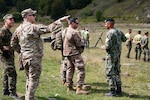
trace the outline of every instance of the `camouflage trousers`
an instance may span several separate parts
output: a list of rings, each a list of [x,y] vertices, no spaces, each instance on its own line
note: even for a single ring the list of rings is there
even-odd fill
[[[24,60],[23,59],[23,63],[27,63],[25,65],[25,70],[27,78],[26,83],[26,91],[25,100],[35,100],[35,95],[34,97],[35,91],[36,91],[39,84],[39,81],[41,73],[42,67],[41,62],[42,58],[40,57],[41,58],[35,57],[33,59],[28,61]]]
[[[106,79],[108,83],[110,88],[116,88],[116,85],[121,85],[122,84],[121,80],[120,71],[120,57],[119,56],[115,56],[107,55],[106,58]]]
[[[66,76],[67,81],[67,85],[68,87],[72,87],[73,85],[73,79],[75,68],[77,71],[77,87],[80,86],[82,86],[84,84],[85,74],[85,67],[83,59],[80,54],[78,55],[77,55],[66,57],[68,58],[67,63],[67,78]]]
[[[63,82],[66,82],[66,78],[67,70],[67,57],[63,57],[61,63],[61,67],[60,71],[61,75],[61,80],[62,78]]]
[[[136,60],[141,58],[142,48],[141,50],[141,45],[136,45],[135,50],[135,58]]]
[[[130,57],[130,53],[132,48],[132,46],[128,46],[127,44],[127,53],[126,57],[129,58]]]
[[[147,61],[145,60],[149,61],[150,60],[149,53],[149,49],[150,48],[146,47],[142,49],[142,51],[144,55],[144,60]]]
[[[14,59],[13,56],[10,56],[10,57],[6,59],[4,56],[0,56],[1,62],[2,62],[3,74],[3,80],[2,78],[3,84],[3,91],[9,91],[11,93],[16,93],[16,87],[17,75],[14,63]]]

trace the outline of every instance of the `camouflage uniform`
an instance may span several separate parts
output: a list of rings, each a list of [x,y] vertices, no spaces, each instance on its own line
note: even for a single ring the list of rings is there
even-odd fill
[[[60,20],[58,20],[53,23],[47,26],[46,26],[39,24],[33,24],[29,22],[25,21],[16,29],[14,33],[11,41],[11,45],[18,51],[18,48],[20,48],[20,54],[23,65],[27,76],[26,87],[26,91],[25,100],[35,100],[34,95],[39,83],[40,74],[41,74],[42,67],[41,63],[43,54],[43,45],[42,41],[40,37],[42,34],[50,32],[57,28],[62,26]],[[27,9],[23,11],[22,14],[23,18],[25,16],[24,13],[37,13],[31,9]]]
[[[125,35],[127,39],[126,44],[128,51],[126,57],[129,58],[130,57],[130,53],[132,48],[132,41],[131,34],[127,33]]]
[[[83,47],[81,46],[84,46],[84,44],[81,40],[81,36],[78,34],[80,34],[78,30],[77,29],[73,29],[70,25],[67,29],[67,32],[66,32],[63,44],[63,55],[67,57],[68,58],[67,65],[67,85],[68,87],[72,87],[73,85],[73,77],[75,69],[76,66],[77,72],[77,87],[79,87],[83,85],[84,84],[85,72],[85,67],[83,59],[81,55],[81,53],[79,49]]]
[[[141,55],[142,51],[140,42],[142,38],[142,35],[141,34],[137,34],[133,39],[134,43],[136,44],[135,49],[135,58],[136,60],[141,58]]]
[[[142,37],[141,41],[141,45],[144,56],[144,60],[143,58],[144,61],[149,61],[150,60],[149,57],[149,50],[148,45],[149,41],[148,36],[147,37],[146,35]],[[146,58],[146,56],[147,56],[147,57]]]
[[[3,50],[3,46],[10,46],[10,42],[12,35],[12,34],[9,29],[6,28],[6,26],[4,26],[1,28],[0,35],[0,41],[1,45],[0,46],[2,53],[0,57],[2,63],[3,69],[3,91],[9,92],[12,93],[16,93],[16,87],[17,75],[14,63],[14,50],[12,48],[9,50]]]
[[[121,45],[117,42],[119,42],[118,40],[117,31],[114,29],[110,29],[109,32],[107,32],[105,44],[107,54],[106,59],[106,71],[107,81],[109,84],[110,88],[116,88],[116,85],[118,73],[117,70],[118,72],[117,68],[118,70],[118,62],[119,64],[118,60],[120,55],[120,52],[118,52],[119,50],[119,45]]]

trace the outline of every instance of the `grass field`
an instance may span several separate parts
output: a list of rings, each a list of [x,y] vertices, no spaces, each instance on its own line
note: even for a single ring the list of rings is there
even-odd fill
[[[104,94],[105,93],[109,91],[109,89],[108,85],[106,81],[105,72],[105,62],[101,59],[106,56],[104,55],[106,54],[105,50],[100,49],[101,44],[102,45],[101,41],[98,43],[97,48],[93,48],[101,32],[104,32],[104,35],[102,37],[103,43],[105,40],[105,34],[107,30],[103,27],[101,27],[93,29],[93,27],[89,26],[88,25],[90,32],[91,30],[90,39],[91,43],[90,45],[90,49],[85,49],[85,51],[82,55],[84,59],[86,66],[86,73],[85,84],[89,84],[92,88],[89,95],[76,95],[75,92],[67,92],[65,87],[61,84],[60,72],[61,56],[59,51],[53,51],[50,47],[49,43],[44,43],[44,55],[42,64],[43,66],[42,72],[40,80],[40,83],[35,95],[37,99],[38,100],[47,100],[50,98],[56,98],[56,100],[150,100],[150,88],[148,88],[148,84],[150,84],[150,62],[144,62],[141,60],[137,60],[137,62],[134,58],[134,44],[131,53],[131,57],[132,58],[128,59],[125,57],[127,48],[125,47],[125,43],[122,44],[123,48],[122,49],[121,62],[122,68],[121,66],[122,74],[121,72],[123,95],[122,97],[105,97]],[[16,55],[16,67],[18,76],[17,83],[17,92],[19,96],[23,96],[25,93],[25,87],[26,77],[24,71],[18,71],[17,53]],[[122,24],[122,26],[117,26],[117,28],[119,28],[125,33],[127,32],[128,28],[132,28],[133,30],[133,35],[135,35],[137,31],[137,30],[141,29],[142,30],[142,34],[147,31],[149,31],[149,28],[142,28],[130,26],[125,26],[125,28]],[[0,95],[0,100],[14,100],[7,96],[5,97]],[[74,79],[74,84],[76,84],[76,74],[75,72]],[[2,84],[0,84],[0,87],[2,91]],[[0,73],[2,73],[2,71],[0,68]]]

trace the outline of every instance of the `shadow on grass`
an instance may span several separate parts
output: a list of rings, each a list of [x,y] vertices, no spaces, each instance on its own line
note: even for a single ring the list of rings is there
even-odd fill
[[[69,100],[67,99],[62,97],[56,96],[58,97],[51,97],[45,98],[47,97],[42,97],[36,96],[36,99],[39,100]],[[25,96],[23,96],[18,100],[25,100]]]
[[[127,97],[137,99],[150,100],[150,96],[146,95],[141,94],[143,95],[131,94],[130,94],[123,92],[123,98],[124,96]]]
[[[104,94],[110,91],[109,90],[108,84],[106,83],[100,83],[96,82],[98,83],[92,83],[88,84],[92,86],[90,87],[94,86],[96,88],[92,88],[90,94],[91,93],[93,94],[102,93]],[[123,91],[123,95],[121,96],[116,96],[119,97],[127,97],[135,99],[141,99],[146,100],[150,100],[150,96],[148,95],[144,95],[142,94],[140,95],[127,93]],[[103,87],[103,89],[99,89],[98,87]],[[127,86],[122,86],[128,88],[130,87]],[[108,89],[104,89],[104,88],[108,88]]]
[[[106,83],[101,83],[97,82],[95,83],[89,83],[89,85],[97,87],[97,86],[100,87],[105,87],[103,88],[108,87],[108,84]]]

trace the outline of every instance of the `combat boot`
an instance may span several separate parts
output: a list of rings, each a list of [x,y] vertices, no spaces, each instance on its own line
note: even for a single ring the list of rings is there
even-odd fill
[[[15,93],[10,93],[9,96],[15,99],[19,99],[18,95]]]
[[[122,96],[122,90],[121,85],[117,85],[117,87],[116,94],[120,96]]]
[[[80,87],[77,87],[76,92],[76,94],[89,94],[89,91],[86,91],[82,89],[82,86],[78,86]]]
[[[76,90],[72,87],[67,87],[67,92],[74,91]]]
[[[116,96],[116,93],[115,88],[111,88],[109,93],[105,93],[105,96]]]
[[[9,95],[10,94],[9,90],[3,90],[2,95],[4,96],[5,95]]]

